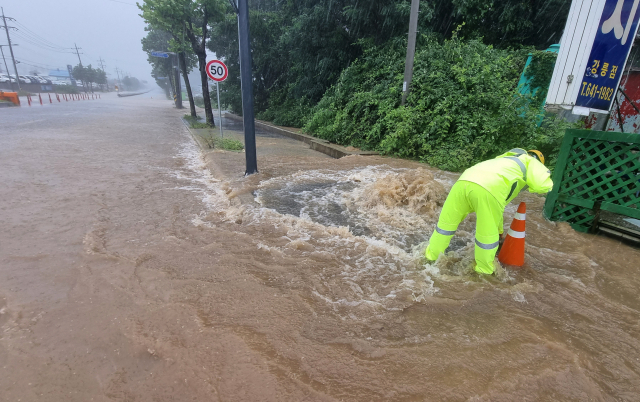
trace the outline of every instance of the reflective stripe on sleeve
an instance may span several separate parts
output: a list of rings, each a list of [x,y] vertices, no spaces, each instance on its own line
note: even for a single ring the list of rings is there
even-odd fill
[[[442,235],[447,236],[451,236],[455,234],[455,230],[453,231],[449,231],[442,229],[436,225],[436,229],[435,227],[436,232]]]
[[[499,242],[491,243],[492,244],[487,244],[480,242],[476,239],[475,242],[476,245],[482,249],[487,250],[491,250],[498,247],[499,246]]]
[[[514,149],[512,149],[508,152],[512,153],[516,153],[514,154],[521,155],[526,154],[526,151],[524,149],[516,148]]]
[[[514,238],[525,238],[525,232],[520,232],[514,231],[511,229],[508,230],[508,235]]]
[[[507,156],[509,157],[505,157],[505,159],[509,159],[515,161],[519,166],[523,174],[524,180],[526,182],[527,175],[527,171],[526,167],[522,161],[517,157],[513,156]]]

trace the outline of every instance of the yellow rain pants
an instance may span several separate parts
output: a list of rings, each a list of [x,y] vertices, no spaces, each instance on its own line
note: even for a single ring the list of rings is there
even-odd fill
[[[475,255],[476,267],[476,272],[484,274],[492,274],[494,270],[493,262],[499,245],[499,237],[503,232],[503,216],[504,208],[491,193],[481,186],[472,182],[459,180],[453,186],[444,204],[436,227],[430,239],[425,255],[428,260],[435,261],[441,253],[445,251],[459,225],[471,211],[476,213]]]

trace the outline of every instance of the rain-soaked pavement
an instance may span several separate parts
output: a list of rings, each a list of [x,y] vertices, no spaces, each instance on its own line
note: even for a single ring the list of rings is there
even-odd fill
[[[541,218],[543,199],[527,194],[515,201],[527,201],[527,263],[522,271],[499,270],[495,277],[483,278],[471,273],[473,218],[462,225],[450,253],[432,265],[420,258],[445,196],[456,176],[412,162],[372,156],[331,159],[296,141],[271,135],[258,135],[259,174],[243,179],[244,153],[217,151],[201,153],[169,102],[149,95],[120,99],[110,95],[97,100],[0,110],[0,400],[15,401],[581,401],[640,401],[639,251],[609,239],[575,233],[567,225],[548,222]],[[227,120],[228,136],[237,136],[238,125]],[[516,207],[510,204],[504,218],[508,226]]]

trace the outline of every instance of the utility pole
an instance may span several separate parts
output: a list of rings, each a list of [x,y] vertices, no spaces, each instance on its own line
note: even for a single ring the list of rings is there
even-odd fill
[[[411,5],[411,10],[409,28],[408,44],[407,51],[405,69],[403,86],[402,105],[404,105],[407,97],[409,95],[412,79],[416,42],[419,8],[419,4],[420,0],[412,0]]]
[[[7,18],[11,20],[13,20],[13,18],[5,17],[4,13],[3,8],[0,8],[2,12],[2,16],[7,37],[8,43],[9,48],[13,63],[15,72],[15,76],[17,87],[18,85],[18,90],[20,90],[19,76],[16,63],[11,44],[10,36],[8,31],[9,27],[7,27],[6,20]]]
[[[121,88],[122,84],[120,80],[119,71],[117,67],[115,69],[117,74],[118,80],[118,82]]]
[[[249,13],[248,0],[238,0],[237,6],[238,20],[239,42],[240,65],[241,71],[241,86],[243,110],[243,117],[245,140],[246,170],[245,175],[250,175],[258,172],[257,166],[256,149],[254,111],[253,99],[252,76],[252,64],[250,44],[250,34]]]
[[[79,63],[80,67],[82,67],[82,64],[80,56],[79,49],[81,50],[83,48],[78,48],[76,43],[74,43],[74,44],[76,51],[77,57],[78,55]]]
[[[76,43],[74,43],[74,44],[79,61],[79,67],[81,68],[83,67],[82,64],[80,56],[79,49],[81,50],[83,48],[78,48]],[[82,80],[83,88],[85,91],[86,93],[86,84],[85,79]]]
[[[98,61],[101,67],[101,69],[105,74],[105,80],[106,78],[106,73],[104,65],[104,61],[100,56],[100,59]],[[109,91],[108,84],[108,80],[106,80],[106,86],[107,92]]]

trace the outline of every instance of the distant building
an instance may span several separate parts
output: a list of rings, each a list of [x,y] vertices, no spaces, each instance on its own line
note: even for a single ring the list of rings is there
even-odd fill
[[[51,80],[54,84],[71,84],[71,81],[69,76],[69,72],[66,70],[57,69],[55,70],[50,70],[47,78]]]

